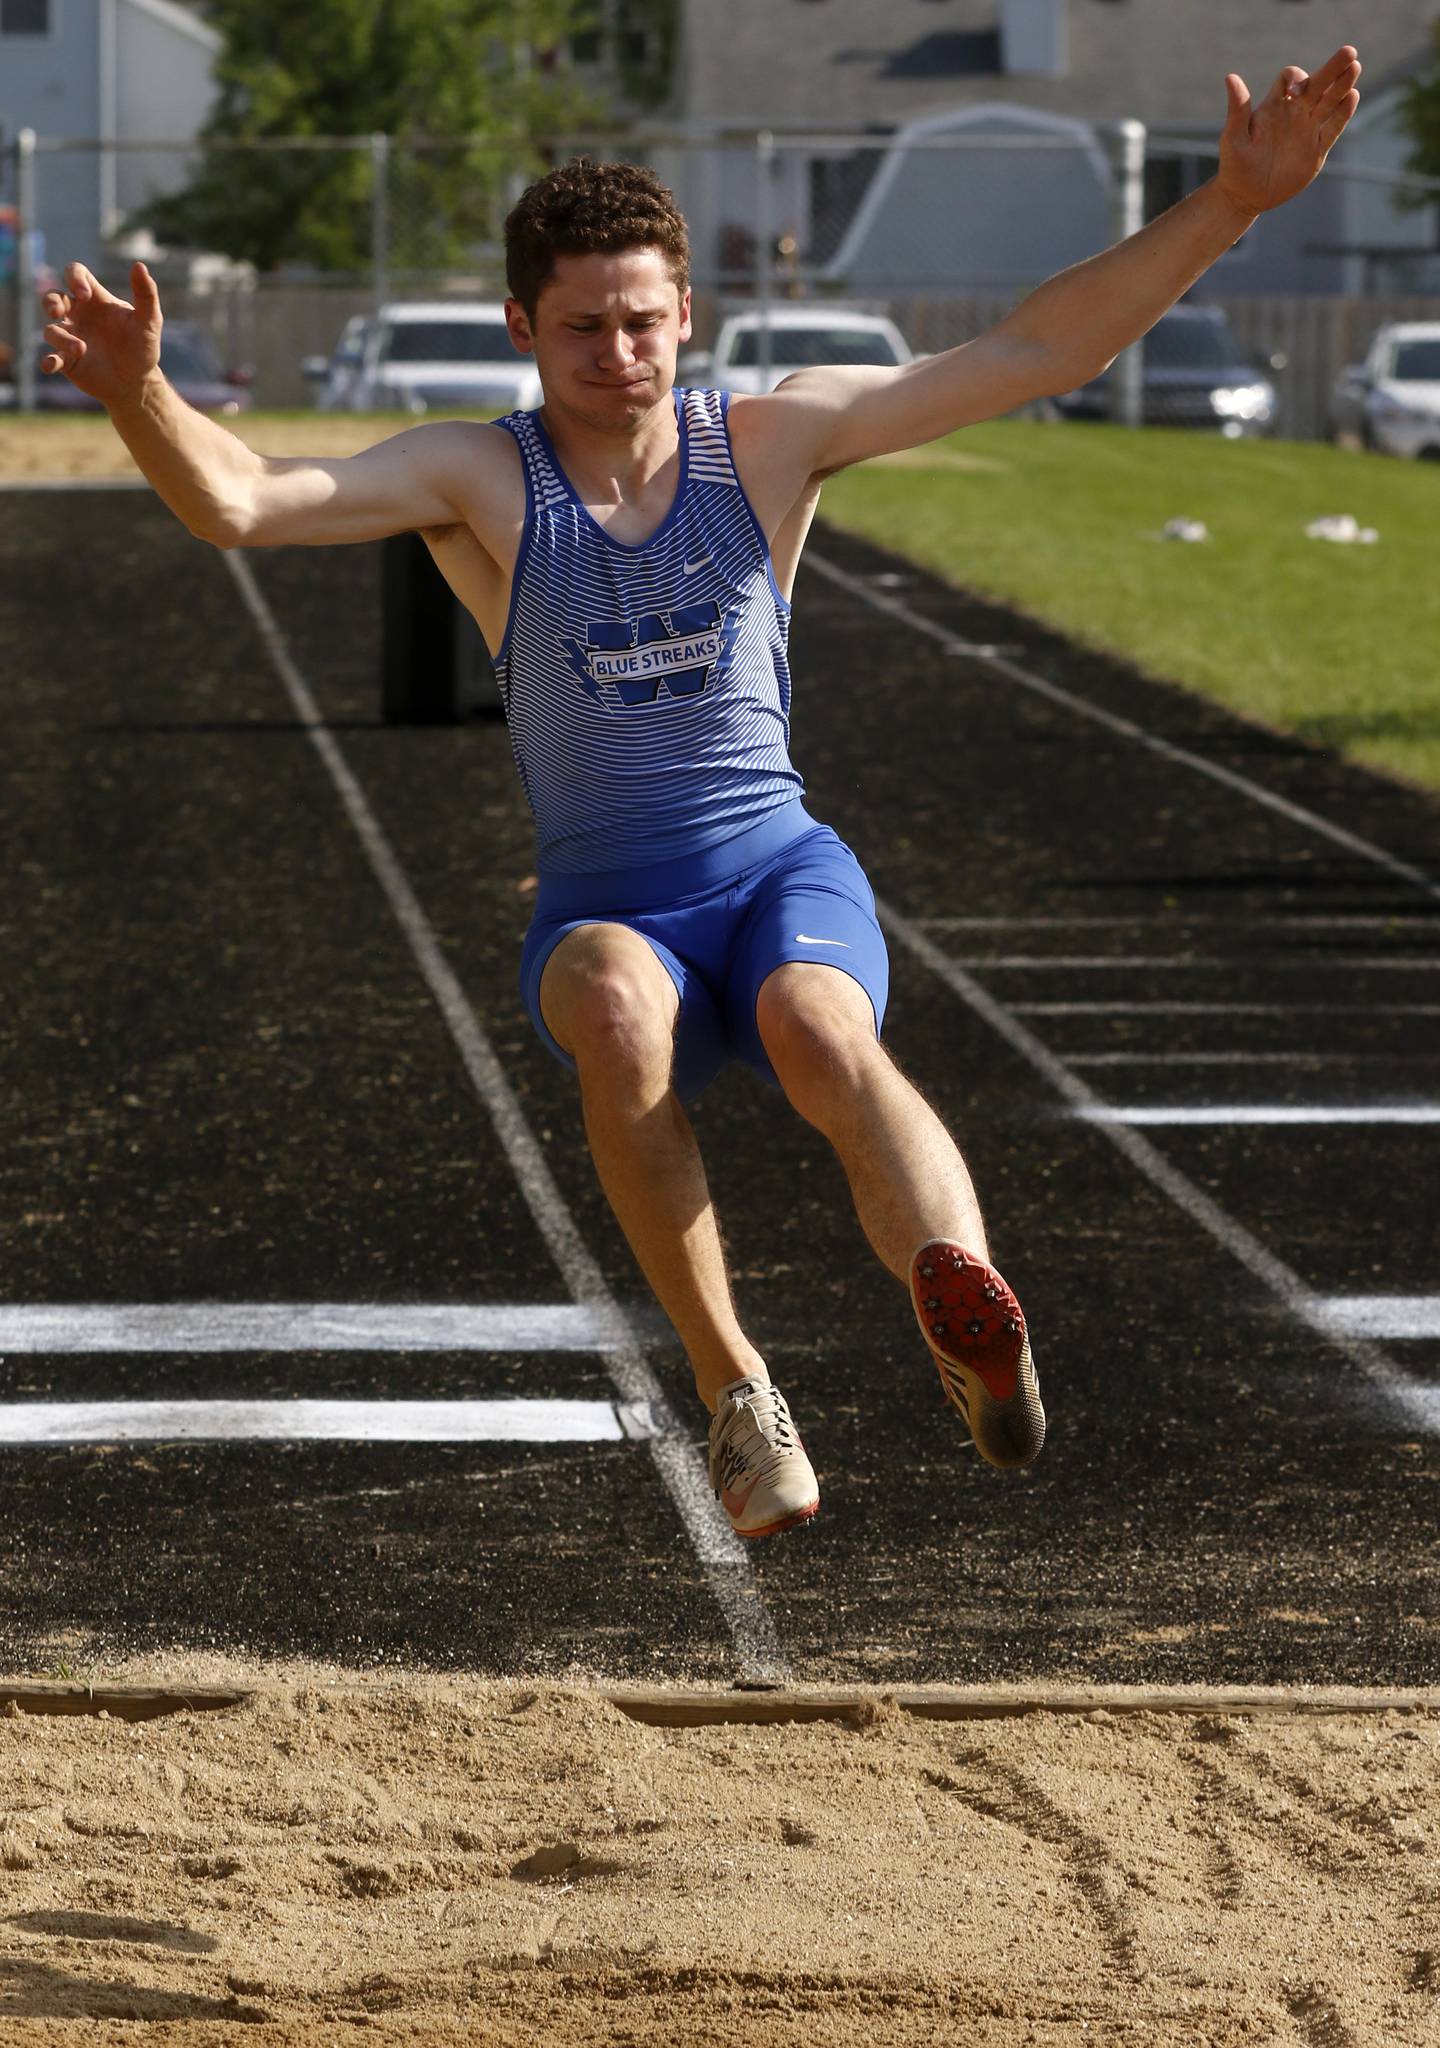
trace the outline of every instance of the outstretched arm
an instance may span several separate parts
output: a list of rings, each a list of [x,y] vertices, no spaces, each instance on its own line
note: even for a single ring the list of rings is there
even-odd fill
[[[171,509],[194,534],[224,547],[359,541],[405,531],[454,525],[467,517],[459,501],[462,478],[474,474],[474,436],[494,431],[462,424],[411,428],[356,456],[339,459],[262,457],[222,426],[184,403],[158,369],[162,319],[158,290],[145,264],[132,266],[133,305],[109,293],[82,264],[68,266],[65,291],[47,294],[44,372],[63,375],[103,404],[137,464]]]
[[[797,373],[770,399],[749,401],[775,409],[767,429],[809,456],[812,474],[913,446],[1041,397],[1069,390],[1100,373],[1121,350],[1140,337],[1244,233],[1259,213],[1281,205],[1312,181],[1358,105],[1356,51],[1347,44],[1313,75],[1288,66],[1258,107],[1236,73],[1225,80],[1229,104],[1216,177],[1162,216],[1116,246],[1050,279],[996,326],[972,342],[898,371],[822,368]]]

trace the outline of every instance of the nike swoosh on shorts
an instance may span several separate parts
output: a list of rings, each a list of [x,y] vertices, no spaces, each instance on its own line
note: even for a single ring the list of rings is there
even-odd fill
[[[797,942],[809,945],[819,945],[834,946],[848,950],[852,949],[848,943],[820,937],[814,937],[801,933],[795,933],[795,938]]]

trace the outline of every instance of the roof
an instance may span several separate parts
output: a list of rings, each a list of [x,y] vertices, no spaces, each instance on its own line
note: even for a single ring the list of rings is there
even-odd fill
[[[804,306],[774,305],[763,311],[754,309],[726,316],[727,324],[740,328],[766,324],[773,328],[810,328],[842,325],[888,334],[894,331],[890,318],[854,309],[844,304],[827,300],[816,300]]]
[[[201,20],[190,8],[177,4],[177,0],[124,0],[126,4],[200,44],[212,53],[217,53],[223,48],[224,39],[209,23]]]
[[[1366,69],[1361,91],[1385,89],[1427,64],[1432,55],[1431,27],[1440,16],[1440,0],[1312,0],[1215,0],[1177,5],[1168,0],[1061,0],[1067,59],[1062,76],[1008,75],[999,70],[1001,0],[725,0],[682,0],[683,24],[675,93],[662,118],[700,134],[769,127],[777,132],[893,129],[927,115],[991,100],[1097,121],[1140,118],[1153,130],[1215,136],[1225,116],[1224,73],[1238,70],[1258,99],[1288,62],[1316,69],[1343,42],[1354,40]]]
[[[386,303],[379,309],[380,317],[392,322],[430,320],[503,322],[505,318],[504,303],[454,300],[424,302],[410,301]]]

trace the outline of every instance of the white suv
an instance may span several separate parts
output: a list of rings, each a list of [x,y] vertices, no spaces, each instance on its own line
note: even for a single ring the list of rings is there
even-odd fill
[[[1413,322],[1384,325],[1377,331],[1364,363],[1341,371],[1331,399],[1331,430],[1337,442],[1359,440],[1364,447],[1400,456],[1440,459],[1440,322]]]
[[[797,368],[816,365],[865,365],[902,366],[914,358],[898,328],[887,318],[832,304],[773,306],[766,315],[756,308],[723,319],[712,352],[691,351],[681,358],[678,370],[686,381],[749,394],[771,390]],[[763,365],[762,327],[768,323],[768,371]]]
[[[392,411],[421,416],[430,411],[503,413],[539,407],[542,394],[534,359],[520,354],[510,341],[501,303],[438,301],[384,305],[376,315],[357,315],[348,321],[332,356],[308,358],[302,368],[315,387],[318,409],[360,412]]]

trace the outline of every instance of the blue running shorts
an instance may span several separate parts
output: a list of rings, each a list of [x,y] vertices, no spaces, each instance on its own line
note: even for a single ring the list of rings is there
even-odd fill
[[[755,1005],[762,984],[777,965],[816,960],[840,968],[860,984],[870,998],[878,1037],[888,996],[889,960],[869,884],[854,854],[829,827],[816,822],[797,799],[743,834],[691,857],[612,874],[540,877],[535,911],[521,958],[521,992],[534,1028],[548,1049],[573,1071],[574,1063],[544,1025],[538,994],[550,953],[570,931],[598,922],[624,925],[646,938],[679,992],[673,1084],[683,1099],[693,1099],[729,1059],[740,1059],[778,1086],[755,1022]]]

